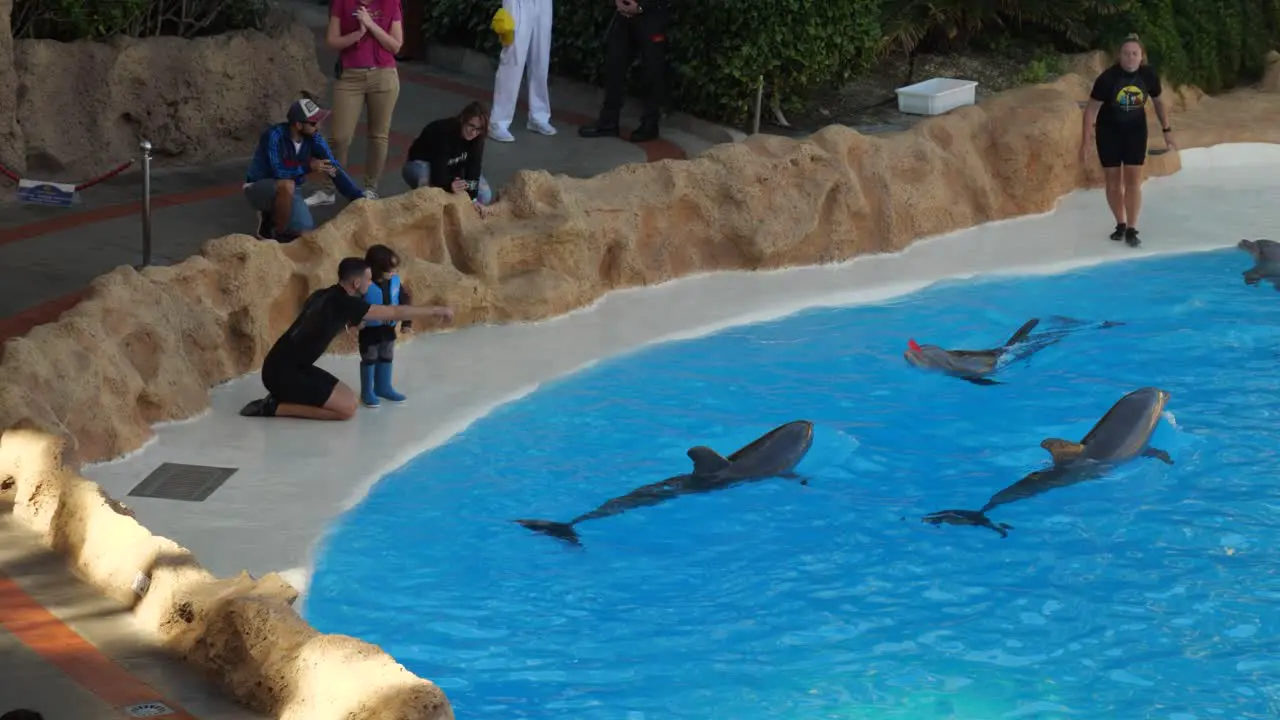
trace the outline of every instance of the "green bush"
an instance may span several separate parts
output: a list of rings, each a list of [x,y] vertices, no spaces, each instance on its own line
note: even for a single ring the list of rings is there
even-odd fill
[[[880,38],[880,0],[680,0],[674,3],[669,39],[670,83],[673,105],[694,115],[740,124],[749,116],[760,76],[785,100],[794,100],[824,84],[841,81],[868,67]],[[553,73],[588,82],[599,83],[603,69],[604,41],[614,10],[612,0],[556,0],[551,62]],[[490,0],[432,0],[428,5],[427,29],[436,40],[496,54],[500,47],[488,24],[501,3]],[[639,75],[632,75],[632,91],[638,90]]]
[[[262,29],[268,10],[268,0],[15,0],[11,17],[13,36],[19,39],[49,39],[61,41],[100,40],[119,35],[134,37],[175,36],[190,38],[218,34],[240,29]]]
[[[1051,39],[1054,44],[1064,44],[1078,50],[1086,49],[1096,33],[1097,24],[1124,8],[1118,0],[883,0],[884,34],[880,45],[883,52],[901,51],[912,54],[918,50],[941,51],[968,49],[971,43],[984,38],[989,44],[993,35],[1011,38],[1028,35]]]
[[[1155,67],[1175,84],[1193,84],[1209,92],[1216,92],[1256,80],[1262,73],[1265,53],[1280,44],[1280,0],[1219,0],[1215,2],[1200,0],[1139,0],[1097,36],[1097,46],[1110,50],[1116,48],[1128,32],[1137,32],[1142,40]]]
[[[1262,71],[1265,52],[1280,44],[1280,0],[825,0],[676,0],[669,34],[672,100],[675,108],[708,118],[742,125],[749,115],[761,75],[787,106],[818,88],[839,83],[868,68],[877,54],[955,51],[972,47],[1040,47],[1062,52],[1115,47],[1128,32],[1139,32],[1155,65],[1175,83],[1191,83],[1213,92],[1249,81]],[[612,0],[555,0],[551,70],[558,75],[597,84],[602,80],[605,36],[614,13]],[[477,49],[496,57],[501,48],[489,25],[500,0],[404,0],[427,3],[427,32],[438,42]],[[1048,60],[1032,52],[1024,74],[1029,79],[1047,77],[1056,72]],[[640,92],[641,75],[631,76],[631,93]]]

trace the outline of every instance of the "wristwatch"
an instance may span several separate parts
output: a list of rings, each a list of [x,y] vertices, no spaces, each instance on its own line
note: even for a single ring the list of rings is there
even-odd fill
[[[1170,133],[1172,132],[1172,128],[1168,126],[1166,126],[1162,128],[1162,132],[1165,133]]]

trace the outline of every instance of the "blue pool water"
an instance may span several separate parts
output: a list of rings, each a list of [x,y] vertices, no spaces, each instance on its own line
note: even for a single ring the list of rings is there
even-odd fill
[[[380,645],[410,669],[442,685],[461,719],[690,720],[1096,718],[1275,718],[1280,711],[1280,568],[1270,550],[1280,539],[1280,380],[1280,292],[1241,283],[1248,256],[1231,250],[1114,263],[1056,276],[945,283],[883,305],[814,310],[701,338],[652,346],[560,380],[498,410],[384,479],[331,529],[320,550],[305,614],[321,631],[348,633]],[[1138,459],[1102,478],[1000,508],[991,517],[1015,526],[1006,540],[983,528],[922,525],[920,515],[945,508],[973,508],[1049,459],[1038,443],[1051,435],[1077,440],[1126,392],[1150,384],[1173,393],[1154,440],[1177,464]],[[799,467],[811,482],[773,479],[580,524],[581,549],[523,529],[514,518],[568,519],[638,486],[688,470],[687,447],[705,443],[727,454],[780,423],[803,417],[816,423],[814,447]],[[1030,316],[1122,321],[1121,327],[1082,331],[1001,373],[1006,385],[983,387],[913,369],[901,357],[908,338],[954,347],[996,346]]]

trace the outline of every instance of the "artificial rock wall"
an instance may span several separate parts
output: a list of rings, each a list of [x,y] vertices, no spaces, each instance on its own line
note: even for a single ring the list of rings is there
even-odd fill
[[[21,175],[43,180],[78,182],[92,179],[139,154],[138,141],[149,139],[158,162],[172,161],[188,164],[248,155],[267,124],[281,121],[289,103],[304,91],[322,97],[327,85],[316,58],[314,34],[304,25],[273,14],[264,32],[242,31],[191,40],[171,37],[64,43],[47,40],[13,40],[9,21],[13,0],[0,0],[0,163]]]

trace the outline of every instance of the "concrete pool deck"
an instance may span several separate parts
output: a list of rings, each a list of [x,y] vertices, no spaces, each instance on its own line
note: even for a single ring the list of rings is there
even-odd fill
[[[246,570],[257,576],[276,571],[305,593],[313,549],[331,520],[358,501],[378,478],[466,427],[494,407],[594,362],[658,341],[704,334],[719,327],[779,317],[808,307],[872,302],[915,290],[938,280],[988,273],[1048,273],[1098,263],[1235,246],[1240,238],[1269,237],[1280,224],[1279,144],[1232,144],[1182,151],[1182,172],[1147,182],[1144,205],[1143,246],[1136,251],[1105,239],[1111,227],[1101,191],[1088,189],[1063,197],[1053,212],[982,225],[913,244],[901,253],[865,256],[846,263],[766,272],[726,272],[690,277],[653,287],[615,291],[590,308],[536,323],[471,327],[404,341],[397,351],[396,385],[411,398],[406,405],[361,410],[352,422],[335,424],[239,417],[237,410],[263,392],[257,372],[228,382],[212,391],[210,409],[195,419],[156,427],[156,437],[140,450],[117,460],[84,467],[82,474],[131,507],[143,526],[191,550],[205,567],[222,578]],[[235,468],[235,472],[203,502],[187,502],[128,496],[129,492],[164,462]],[[351,385],[358,386],[356,358],[328,354],[320,364]],[[1228,209],[1206,208],[1199,200],[1204,192],[1226,187],[1237,192]],[[1241,271],[1249,265],[1241,253]]]
[[[19,707],[38,710],[49,720],[68,717],[77,720],[116,720],[128,716],[127,708],[159,704],[171,711],[166,720],[260,720],[264,717],[239,706],[216,689],[192,667],[174,663],[171,656],[144,638],[126,605],[101,596],[94,587],[67,575],[63,557],[43,546],[38,537],[9,517],[0,516],[0,655],[0,714]]]

